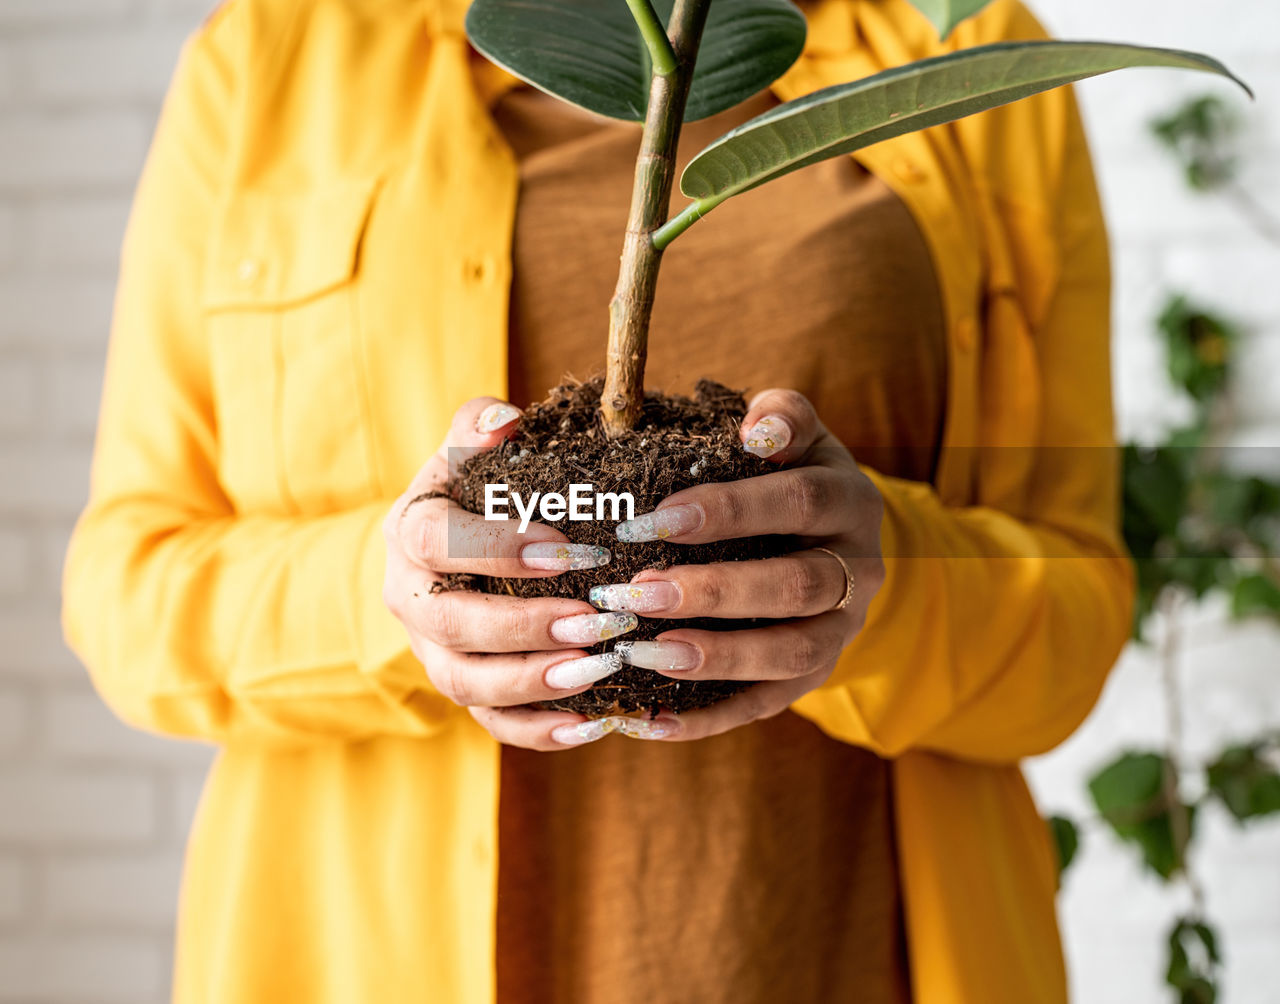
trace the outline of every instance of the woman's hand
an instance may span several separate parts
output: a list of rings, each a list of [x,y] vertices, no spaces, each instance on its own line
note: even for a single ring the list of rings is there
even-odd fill
[[[630,583],[593,589],[591,601],[604,609],[679,618],[783,618],[780,624],[738,631],[670,630],[651,642],[619,642],[625,660],[679,679],[764,681],[716,705],[678,716],[678,727],[662,738],[686,740],[717,734],[778,713],[827,680],[843,650],[863,627],[869,604],[885,578],[879,540],[883,506],[879,492],[858,467],[849,451],[824,428],[808,400],[795,391],[769,390],[754,397],[743,423],[744,448],[788,468],[737,482],[700,485],[668,497],[656,510],[617,527],[621,542],[660,539],[683,545],[765,534],[795,534],[805,547],[783,558],[704,565],[681,565],[638,573]]]
[[[509,577],[546,577],[573,568],[598,567],[612,557],[603,547],[570,544],[564,535],[544,524],[530,523],[523,535],[516,532],[517,521],[491,522],[467,512],[442,495],[452,466],[471,454],[494,446],[510,433],[519,411],[491,397],[471,400],[456,413],[446,444],[427,462],[388,513],[382,526],[388,555],[383,600],[407,630],[413,650],[437,691],[464,707],[502,743],[543,750],[567,748],[551,736],[556,727],[575,728],[586,720],[580,715],[512,707],[580,692],[618,667],[617,657],[588,656],[583,647],[635,628],[634,613],[602,613],[582,599],[519,598],[466,591],[433,592],[433,588],[447,572]]]
[[[776,714],[827,679],[841,652],[862,626],[868,605],[884,576],[879,550],[880,496],[845,448],[824,429],[805,397],[790,391],[766,391],[754,399],[743,426],[744,447],[790,468],[736,483],[701,485],[670,496],[655,511],[618,526],[621,542],[663,538],[679,545],[763,534],[795,534],[807,547],[783,558],[715,565],[682,565],[639,573],[632,582],[593,589],[591,605],[575,599],[523,599],[461,591],[434,593],[431,587],[450,571],[501,576],[543,576],[608,562],[604,549],[569,544],[562,533],[534,522],[517,535],[515,522],[487,522],[443,497],[422,498],[445,487],[452,461],[496,445],[509,431],[519,412],[491,398],[472,400],[456,414],[448,442],[422,469],[383,521],[389,557],[383,599],[409,632],[410,643],[436,690],[463,706],[500,742],[540,750],[568,749],[616,730],[637,738],[677,741],[701,738]],[[664,710],[654,721],[625,718],[588,721],[581,715],[516,706],[580,692],[618,667],[616,655],[588,656],[581,647],[631,631],[638,613],[665,617],[782,618],[779,624],[739,631],[671,630],[651,642],[620,643],[616,649],[626,660],[673,677],[763,681],[718,705],[677,716]]]

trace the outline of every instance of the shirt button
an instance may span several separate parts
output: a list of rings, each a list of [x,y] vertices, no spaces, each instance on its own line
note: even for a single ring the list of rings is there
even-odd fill
[[[254,282],[259,279],[262,273],[262,263],[256,259],[247,257],[239,262],[236,271],[237,276],[242,283],[249,284]]]
[[[912,161],[903,158],[895,161],[892,167],[893,174],[902,182],[908,184],[917,184],[925,180],[926,176],[925,172]]]
[[[976,325],[972,317],[965,317],[956,322],[955,329],[955,339],[959,348],[966,352],[970,351],[974,348],[976,340]]]
[[[484,283],[494,275],[493,260],[488,256],[481,257],[468,257],[463,264],[463,276],[465,281],[476,284]]]

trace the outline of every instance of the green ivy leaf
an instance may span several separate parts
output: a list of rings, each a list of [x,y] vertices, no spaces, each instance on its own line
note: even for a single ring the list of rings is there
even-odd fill
[[[1124,532],[1127,544],[1135,557],[1155,557],[1160,541],[1176,539],[1182,517],[1187,508],[1190,480],[1187,468],[1188,451],[1169,448],[1144,448],[1129,444],[1123,451]]]
[[[1280,485],[1255,476],[1244,476],[1224,471],[1212,471],[1201,477],[1196,487],[1197,493],[1203,496],[1205,514],[1221,527],[1227,529],[1249,528],[1260,522],[1280,516]]]
[[[1215,1004],[1218,992],[1216,974],[1220,959],[1215,931],[1203,921],[1184,917],[1176,921],[1168,936],[1169,959],[1166,969],[1166,982],[1177,991],[1179,1004]]]
[[[1280,812],[1280,773],[1262,757],[1267,745],[1261,742],[1227,748],[1206,770],[1209,791],[1218,797],[1237,820],[1243,821]]]
[[[1245,575],[1237,580],[1232,592],[1231,607],[1232,616],[1238,618],[1262,614],[1280,617],[1280,585],[1265,575],[1255,573]]]
[[[1056,850],[1058,865],[1058,875],[1062,876],[1075,858],[1079,845],[1079,830],[1073,821],[1063,816],[1054,815],[1047,818],[1046,823],[1049,829]]]
[[[1184,546],[1184,552],[1171,559],[1168,564],[1168,575],[1171,580],[1183,586],[1197,599],[1201,599],[1213,589],[1229,578],[1234,568],[1234,561],[1230,556],[1222,553]]]
[[[1232,325],[1222,318],[1195,307],[1183,296],[1175,296],[1168,302],[1158,318],[1157,324],[1165,337],[1168,372],[1173,382],[1202,404],[1219,394],[1226,384],[1230,358],[1238,333]]]
[[[1124,754],[1093,776],[1089,783],[1089,789],[1099,813],[1120,839],[1136,844],[1147,866],[1166,881],[1180,868],[1174,841],[1169,802],[1162,787],[1166,759],[1159,754],[1130,752]],[[1194,819],[1194,807],[1185,806],[1190,824]]]
[[[1170,114],[1151,122],[1152,133],[1179,159],[1191,188],[1202,191],[1209,191],[1226,186],[1236,178],[1238,161],[1229,151],[1240,126],[1239,116],[1217,95],[1193,97]]]
[[[911,4],[919,10],[932,23],[941,39],[945,39],[959,22],[975,14],[988,5],[991,0],[910,0]]]
[[[1208,431],[1206,423],[1202,420],[1189,425],[1177,428],[1170,432],[1164,446],[1173,449],[1188,450],[1200,448],[1205,445],[1208,437]]]

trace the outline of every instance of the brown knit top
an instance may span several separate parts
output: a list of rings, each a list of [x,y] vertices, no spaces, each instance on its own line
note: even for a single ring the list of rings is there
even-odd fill
[[[503,748],[499,836],[498,981],[500,1004],[631,1004],[663,1002],[834,1002],[902,1004],[910,999],[895,851],[890,764],[867,751],[830,739],[798,715],[787,713],[696,744],[643,743],[614,736],[574,751],[550,754]],[[860,461],[893,475],[928,481],[935,463],[945,404],[945,349],[942,307],[926,245],[904,205],[849,158],[838,158],[729,201],[679,239],[665,254],[654,313],[646,384],[684,393],[703,375],[752,392],[772,386],[799,389]],[[568,373],[582,378],[600,371],[640,127],[596,117],[521,86],[498,100],[494,117],[520,162],[522,185],[516,221],[510,340],[510,396],[518,405],[540,398]],[[684,127],[678,165],[724,131],[777,103],[767,91],[720,115]]]

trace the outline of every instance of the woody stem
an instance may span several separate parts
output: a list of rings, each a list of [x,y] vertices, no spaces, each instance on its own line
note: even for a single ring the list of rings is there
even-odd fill
[[[641,140],[617,286],[609,307],[610,322],[605,385],[600,403],[605,432],[613,438],[635,427],[641,414],[648,333],[662,252],[655,245],[651,234],[666,221],[675,174],[675,156],[697,52],[710,0],[677,0],[670,19],[669,40],[675,64],[669,73],[653,73]]]

